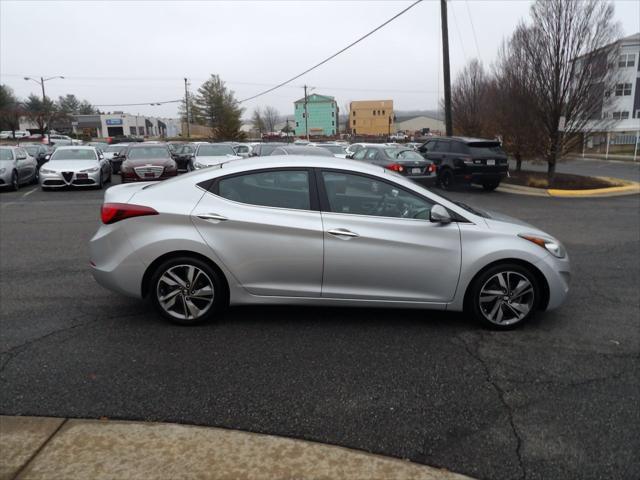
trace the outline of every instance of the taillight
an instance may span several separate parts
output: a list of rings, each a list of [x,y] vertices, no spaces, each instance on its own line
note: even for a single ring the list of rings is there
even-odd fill
[[[158,215],[158,212],[152,208],[144,206],[130,204],[116,203],[107,203],[102,205],[101,214],[101,219],[104,224],[111,224],[128,218],[151,215]]]
[[[389,164],[391,165],[387,165],[386,168],[391,170],[393,171],[400,172],[404,171],[404,167],[402,165],[398,164]]]
[[[434,172],[436,171],[436,167],[435,164],[430,164],[428,167],[428,172]]]

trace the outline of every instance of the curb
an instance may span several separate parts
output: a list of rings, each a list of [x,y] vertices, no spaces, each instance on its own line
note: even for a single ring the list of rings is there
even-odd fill
[[[559,189],[547,189],[530,187],[518,185],[503,184],[496,190],[501,192],[522,195],[550,197],[565,198],[600,198],[631,195],[640,194],[640,183],[609,177],[593,177],[613,183],[617,183],[621,185],[596,189],[571,190]]]
[[[9,416],[0,416],[0,480],[62,478],[102,480],[119,478],[172,480],[177,478],[278,480],[283,479],[344,479],[471,480],[467,477],[441,469],[386,456],[372,454],[347,448],[288,438],[219,428],[162,423]]]

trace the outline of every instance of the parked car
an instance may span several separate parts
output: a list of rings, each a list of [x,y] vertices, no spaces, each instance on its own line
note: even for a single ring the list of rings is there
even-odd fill
[[[111,164],[113,173],[119,174],[124,155],[129,144],[127,143],[120,143],[118,144],[112,144],[107,147],[103,150],[103,155]]]
[[[106,142],[91,141],[86,143],[89,146],[93,146],[97,148],[103,152],[104,154],[105,150],[109,147],[109,144]]]
[[[208,143],[204,144],[198,144],[195,151],[190,160],[188,166],[188,170],[192,171],[204,168],[215,166],[228,161],[241,159],[242,157],[238,156],[233,148],[230,144],[216,143]]]
[[[36,159],[30,155],[24,148],[12,146],[0,146],[0,187],[7,188],[17,191],[21,185],[32,183],[38,182],[38,171]]]
[[[550,310],[562,305],[569,289],[570,263],[562,243],[539,229],[499,214],[483,212],[440,196],[410,180],[368,163],[312,156],[291,156],[232,161],[222,168],[206,169],[152,186],[115,186],[106,191],[101,214],[102,225],[90,243],[90,259],[94,278],[105,287],[133,297],[148,297],[162,316],[175,323],[194,324],[217,317],[228,304],[275,304],[407,307],[466,312],[491,328],[508,329],[527,322],[538,310]]]
[[[280,142],[270,142],[268,143],[261,143],[253,146],[251,155],[252,157],[259,156],[269,156],[274,149],[278,147],[283,146],[289,145],[288,143]]]
[[[177,164],[172,158],[167,146],[163,144],[155,144],[135,143],[128,146],[123,156],[119,157],[123,159],[120,170],[121,174],[122,183],[156,181],[168,179],[177,175]]]
[[[389,137],[391,141],[392,140],[396,140],[394,141],[403,140],[407,140],[409,137],[405,134],[402,132],[396,132]]]
[[[393,171],[401,175],[430,184],[436,184],[436,167],[434,163],[425,159],[418,153],[411,149],[394,147],[383,145],[375,145],[360,149],[353,155],[353,159],[367,162]]]
[[[101,152],[94,147],[88,146],[57,146],[46,163],[40,169],[40,187],[44,190],[67,187],[95,187],[102,189],[105,183],[111,182],[112,171],[110,164],[104,157]]]
[[[50,135],[45,135],[44,138],[48,140],[50,144],[61,145],[81,145],[83,144],[82,140],[72,138],[66,135],[58,134],[51,133]]]
[[[374,143],[353,143],[346,147],[347,154],[347,158],[352,158],[353,154],[354,154],[361,149],[370,146],[376,146],[380,144]]]
[[[435,137],[419,147],[419,152],[426,158],[434,162],[437,166],[438,182],[443,189],[450,189],[456,183],[473,183],[482,185],[485,190],[491,191],[496,189],[508,172],[508,159],[499,142],[494,140],[481,139],[462,137]]]
[[[26,131],[16,130],[15,132],[11,131],[4,131],[0,132],[0,139],[13,139],[13,138],[17,139],[26,138],[30,136],[30,132]]]
[[[327,149],[314,146],[302,145],[290,145],[278,147],[273,150],[270,155],[272,156],[281,155],[291,155],[314,156],[333,157],[333,154]]]
[[[36,159],[39,169],[41,165],[47,161],[45,157],[52,152],[45,145],[41,144],[31,143],[27,144],[23,143],[21,145],[32,157]]]
[[[191,159],[195,152],[195,145],[191,144],[174,144],[174,149],[172,153],[172,158],[177,162],[178,170],[183,171],[188,170],[189,163]]]

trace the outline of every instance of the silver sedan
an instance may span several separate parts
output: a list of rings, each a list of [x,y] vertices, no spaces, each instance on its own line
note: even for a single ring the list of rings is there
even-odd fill
[[[105,192],[101,226],[89,244],[93,275],[102,286],[135,297],[150,297],[160,314],[174,323],[193,324],[214,318],[228,305],[271,304],[369,306],[465,311],[489,328],[508,329],[527,321],[537,311],[560,307],[569,291],[570,265],[566,251],[558,240],[531,225],[495,213],[485,212],[446,199],[393,172],[374,165],[334,158],[290,155],[230,161],[217,168],[202,169],[161,183],[114,186]]]
[[[0,149],[0,187],[7,187],[13,190],[18,190],[22,184],[37,183],[38,179],[38,164],[36,159],[29,155],[29,154],[23,147],[3,146]]]
[[[102,189],[104,184],[111,181],[112,173],[110,163],[104,157],[101,151],[92,146],[61,146],[56,148],[48,160],[40,169],[40,183],[42,190],[67,187],[96,187]]]

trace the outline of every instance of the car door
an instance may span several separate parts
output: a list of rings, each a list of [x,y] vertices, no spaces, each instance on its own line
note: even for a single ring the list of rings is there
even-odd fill
[[[319,297],[321,293],[323,254],[323,233],[321,216],[318,210],[315,184],[309,170],[298,168],[286,169],[264,169],[225,176],[215,180],[191,214],[193,221],[201,235],[220,260],[243,287],[253,294],[270,296]]]
[[[453,299],[458,281],[461,262],[460,232],[457,223],[443,224],[429,222],[429,211],[435,203],[386,179],[337,170],[321,170],[318,179],[324,231],[324,267],[322,297],[374,300],[409,301],[444,303]]]
[[[33,159],[29,155],[27,151],[22,148],[17,148],[15,152],[17,161],[17,165],[18,175],[20,183],[23,183],[32,178],[34,174],[35,170]]]

